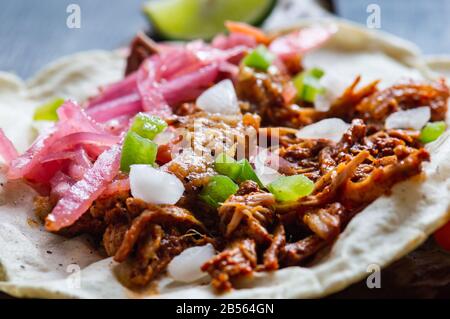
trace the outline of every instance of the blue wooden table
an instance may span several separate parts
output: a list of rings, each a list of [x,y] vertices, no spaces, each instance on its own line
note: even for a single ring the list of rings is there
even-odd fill
[[[333,0],[336,13],[340,16],[360,23],[365,24],[370,13],[367,13],[368,6],[372,4],[379,5],[380,13],[381,30],[389,32],[414,42],[427,54],[450,54],[450,1],[446,0],[339,0]]]
[[[23,77],[27,77],[33,74],[44,65],[58,57],[78,51],[92,49],[112,49],[126,44],[137,30],[148,28],[148,25],[139,8],[146,0],[0,0],[0,70],[13,71]],[[381,10],[381,29],[388,31],[418,43],[426,53],[450,53],[450,1],[444,0],[425,1],[421,0],[325,0],[332,1],[337,14],[343,17],[365,24],[368,16],[366,9],[369,4],[378,4]],[[78,4],[81,9],[81,29],[71,29],[66,26],[67,15],[67,6],[72,3]]]
[[[142,0],[43,0],[39,1],[31,0],[0,0],[0,71],[14,71],[24,78],[33,74],[46,64],[61,56],[80,51],[92,49],[113,49],[127,44],[137,31],[148,27],[146,20],[141,13]],[[77,4],[81,9],[81,27],[70,29],[66,23],[70,14],[65,11],[69,4]]]

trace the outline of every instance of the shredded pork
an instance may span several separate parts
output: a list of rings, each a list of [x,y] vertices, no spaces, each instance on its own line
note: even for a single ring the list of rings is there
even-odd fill
[[[359,77],[332,104],[327,112],[317,111],[311,103],[296,101],[296,92],[291,77],[302,70],[300,54],[291,59],[277,60],[278,67],[271,66],[267,72],[229,63],[241,57],[244,51],[220,61],[220,72],[213,66],[214,82],[221,78],[224,68],[233,73],[241,114],[227,115],[204,113],[196,107],[194,98],[188,99],[182,94],[199,96],[206,82],[188,92],[190,81],[191,71],[201,66],[198,58],[193,53],[197,43],[184,51],[177,47],[165,55],[159,56],[160,47],[142,34],[133,41],[126,74],[132,74],[120,87],[127,92],[128,109],[135,107],[134,70],[147,71],[141,67],[142,61],[164,63],[166,79],[160,80],[162,86],[172,83],[165,95],[145,96],[144,102],[159,102],[166,107],[164,98],[177,101],[165,118],[175,136],[169,142],[159,146],[157,161],[161,169],[177,176],[183,183],[186,191],[176,205],[154,205],[132,197],[128,188],[108,188],[91,204],[89,209],[73,224],[58,231],[61,235],[72,236],[86,233],[99,237],[107,255],[126,266],[125,284],[131,287],[143,287],[165,272],[167,266],[173,258],[189,247],[211,243],[219,254],[203,265],[202,270],[210,274],[212,286],[220,293],[234,288],[242,278],[249,278],[256,271],[271,271],[290,266],[306,265],[320,257],[320,251],[331,246],[352,218],[380,196],[387,195],[395,184],[422,173],[422,163],[431,159],[419,137],[420,131],[405,129],[386,130],[383,123],[392,112],[424,106],[430,106],[432,121],[445,120],[449,90],[444,81],[402,83],[380,90],[377,81],[361,87]],[[315,183],[312,193],[292,202],[277,202],[274,195],[254,181],[241,181],[238,191],[226,199],[216,210],[201,201],[199,195],[212,176],[216,175],[214,160],[219,153],[226,152],[230,157],[251,159],[259,145],[252,145],[252,140],[278,138],[279,145],[268,145],[282,161],[278,172],[285,175],[303,174]],[[339,118],[352,125],[338,143],[325,139],[304,139],[296,137],[297,129],[326,118]],[[38,196],[35,201],[35,212],[43,219],[48,218],[59,199],[52,195]],[[172,65],[165,60],[171,58],[171,54],[184,59],[186,65]],[[99,98],[108,100],[112,94],[109,88]],[[203,47],[209,54],[218,48]],[[150,86],[150,92],[156,92],[159,86]],[[187,85],[188,89],[182,90],[178,85]],[[28,161],[33,164],[31,155]]]

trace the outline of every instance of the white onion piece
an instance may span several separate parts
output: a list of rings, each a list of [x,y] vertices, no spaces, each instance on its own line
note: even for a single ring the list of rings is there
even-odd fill
[[[328,118],[330,119],[325,119],[310,125],[304,127],[296,133],[297,138],[310,139],[327,139],[331,140],[335,142],[339,142],[345,132],[349,129],[350,125],[338,118]]]
[[[148,165],[131,165],[131,168],[129,176],[131,193],[133,197],[138,198],[150,203],[159,204],[175,204],[180,199],[184,192],[184,186],[180,180],[174,175],[156,169]]]
[[[258,177],[263,185],[267,185],[278,179],[278,178],[282,176],[279,172],[267,166],[263,166],[260,168],[256,168],[256,173]]]
[[[329,71],[328,70],[320,80],[320,83],[323,88],[325,88],[325,92],[322,94],[318,94],[315,99],[314,104],[315,109],[322,112],[326,112],[330,109],[331,105],[335,100],[341,96],[346,89],[351,83],[351,81],[345,80]]]
[[[385,122],[386,129],[413,129],[418,130],[422,129],[425,125],[431,118],[431,112],[429,107],[424,106],[416,108],[402,111],[395,112],[389,115]]]
[[[265,165],[266,161],[268,157],[267,150],[260,150],[258,154],[255,158],[254,160],[255,172],[263,185],[266,185],[274,181],[280,177],[281,176],[282,176],[279,172],[274,169],[270,167]]]
[[[196,281],[203,278],[207,276],[207,274],[201,271],[201,267],[209,260],[215,256],[215,250],[211,243],[203,246],[193,247],[187,249],[173,259],[169,264],[167,269],[169,276],[178,281],[187,283]]]
[[[210,88],[204,92],[197,98],[196,105],[201,109],[207,112],[213,113],[230,114],[236,114],[239,110],[239,106],[237,96],[233,84],[231,80],[227,79],[222,81]]]
[[[160,145],[164,145],[169,143],[175,136],[174,132],[168,129],[166,129],[166,130],[158,134],[153,140],[156,144]]]

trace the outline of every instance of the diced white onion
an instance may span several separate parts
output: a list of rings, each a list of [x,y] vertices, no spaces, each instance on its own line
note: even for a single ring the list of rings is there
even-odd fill
[[[330,109],[331,105],[335,100],[341,96],[346,89],[352,82],[334,74],[328,70],[320,80],[320,83],[323,88],[325,88],[325,92],[322,94],[318,94],[315,99],[314,104],[315,109],[322,112],[326,112]]]
[[[187,249],[173,259],[169,264],[167,269],[169,276],[178,281],[187,283],[196,281],[203,278],[207,276],[207,274],[201,271],[201,267],[209,260],[215,256],[215,250],[211,243],[203,246],[193,247]]]
[[[260,169],[256,168],[256,173],[260,180],[263,185],[267,185],[278,179],[278,178],[282,176],[279,172],[267,166],[262,166]]]
[[[160,145],[164,145],[169,143],[175,136],[174,132],[168,129],[166,129],[166,130],[158,134],[153,140],[156,144]]]
[[[349,129],[350,125],[338,118],[328,118],[330,119],[325,119],[310,125],[304,127],[296,133],[297,138],[312,139],[327,139],[331,140],[335,142],[339,142],[345,132]]]
[[[395,112],[389,115],[385,122],[386,129],[413,129],[418,130],[422,129],[425,125],[431,118],[431,112],[429,107],[424,106],[416,108],[402,111]]]
[[[280,177],[281,176],[282,176],[279,172],[274,169],[270,167],[265,165],[266,161],[268,157],[268,151],[263,149],[259,151],[258,155],[256,156],[254,160],[255,172],[262,183],[264,185],[266,185],[274,181]]]
[[[184,192],[184,186],[180,180],[174,175],[156,169],[148,165],[132,165],[129,176],[131,193],[133,197],[138,198],[150,203],[159,204],[175,204],[180,199]]]
[[[315,98],[314,104],[314,108],[318,111],[322,112],[326,112],[330,109],[331,105],[335,99],[335,98],[330,95],[326,92],[323,94],[318,94]]]
[[[207,112],[211,113],[232,114],[236,114],[239,110],[239,106],[237,96],[233,84],[231,80],[227,79],[222,81],[210,88],[204,92],[197,98],[196,105],[201,109]]]

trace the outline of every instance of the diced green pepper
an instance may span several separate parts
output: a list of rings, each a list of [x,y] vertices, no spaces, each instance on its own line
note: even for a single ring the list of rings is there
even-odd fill
[[[259,45],[259,46],[248,54],[243,60],[243,64],[246,66],[264,71],[268,71],[267,70],[270,66],[275,58],[273,54],[263,45]]]
[[[421,130],[420,137],[421,142],[425,143],[429,143],[434,141],[439,138],[439,136],[443,134],[444,133],[446,129],[446,125],[444,121],[440,121],[438,122],[434,122],[426,124],[426,126]]]
[[[298,93],[297,95],[297,99],[312,103],[314,102],[318,94],[323,94],[325,89],[321,86],[320,81],[324,74],[324,71],[318,68],[314,68],[303,72],[296,76],[293,80],[294,85],[296,88]]]
[[[212,207],[217,208],[230,196],[236,193],[239,187],[228,177],[223,175],[217,175],[212,177],[206,186],[202,190],[200,194],[200,198],[206,203]]]
[[[146,164],[153,165],[155,162],[158,149],[158,145],[152,141],[137,134],[135,132],[129,131],[126,136],[123,143],[121,158],[121,171],[126,172],[130,172],[130,166],[134,164]]]
[[[253,168],[246,158],[239,161],[236,161],[232,158],[224,153],[217,155],[214,165],[215,170],[220,174],[230,177],[233,180],[239,183],[248,180],[254,181],[259,184],[260,187],[264,187],[262,183],[259,179]]]
[[[242,182],[249,180],[256,182],[262,188],[264,188],[264,186],[258,177],[252,166],[250,164],[247,159],[243,159],[237,162],[241,167],[241,169],[240,173],[237,178],[237,182],[241,183]]]
[[[300,198],[311,194],[314,188],[314,182],[310,180],[310,179],[303,175],[293,175],[291,176],[284,176],[280,177],[276,180],[268,185],[267,186],[268,190],[274,195],[277,201],[282,202],[292,202],[297,200]]]
[[[214,167],[216,171],[220,174],[227,176],[234,180],[236,180],[238,177],[241,171],[241,165],[240,165],[232,158],[226,154],[224,153],[220,153],[216,158],[214,163]]]
[[[36,109],[34,113],[33,120],[38,121],[56,121],[58,120],[57,109],[64,103],[64,99],[60,98],[56,98],[40,106]]]
[[[136,133],[142,137],[152,140],[160,133],[164,131],[167,127],[167,123],[159,117],[145,114],[146,113],[138,113],[135,117],[131,126],[130,130]]]

